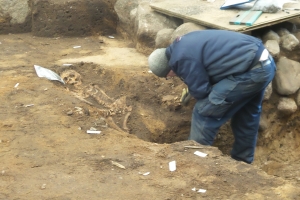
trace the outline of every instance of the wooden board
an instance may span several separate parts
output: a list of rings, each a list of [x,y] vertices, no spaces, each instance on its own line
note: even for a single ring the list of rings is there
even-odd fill
[[[263,13],[255,22],[252,26],[240,25],[233,25],[228,22],[237,15],[241,10],[232,9],[222,10],[219,8],[224,4],[224,0],[216,0],[213,2],[208,2],[204,0],[167,0],[159,2],[150,4],[150,7],[156,11],[164,14],[182,19],[189,22],[193,22],[204,26],[210,28],[229,30],[240,32],[244,32],[268,26],[292,19],[300,16],[300,10],[289,10],[288,12],[280,11],[276,13]],[[292,8],[300,8],[300,3],[294,4],[285,4],[285,7]]]

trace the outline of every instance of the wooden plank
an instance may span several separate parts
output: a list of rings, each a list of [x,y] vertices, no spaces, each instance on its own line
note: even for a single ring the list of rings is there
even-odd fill
[[[229,23],[231,19],[237,15],[241,10],[231,9],[225,10],[221,10],[220,7],[224,4],[224,0],[216,0],[213,2],[209,2],[201,0],[190,0],[186,1],[178,0],[167,0],[159,2],[150,4],[150,7],[156,11],[167,15],[183,19],[183,20],[196,23],[205,26],[209,28],[228,30],[240,32],[244,32],[268,26],[292,19],[300,16],[300,10],[289,10],[288,13],[283,11],[279,11],[278,13],[263,13],[255,22],[252,26],[240,25],[233,25]],[[299,3],[295,4],[285,4],[285,7],[294,8],[300,8],[300,4]]]

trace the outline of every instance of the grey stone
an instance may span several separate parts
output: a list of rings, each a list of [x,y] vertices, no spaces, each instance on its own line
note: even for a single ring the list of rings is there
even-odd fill
[[[17,33],[31,32],[32,21],[31,18],[31,0],[0,0],[0,34]]]
[[[285,35],[292,34],[285,28],[278,28],[280,29],[276,30],[276,33],[281,37]]]
[[[27,0],[0,0],[0,16],[8,16],[9,19],[10,17],[10,23],[13,24],[20,24],[25,22],[26,18],[30,15],[31,15],[31,11],[29,3],[31,1]]]
[[[178,27],[177,28],[173,33],[171,39],[170,43],[171,42],[172,43],[176,38],[193,31],[202,30],[208,29],[206,27],[190,22],[188,22],[183,24]]]
[[[296,101],[297,105],[300,106],[300,89],[297,94]]]
[[[272,82],[270,83],[269,84],[266,88],[263,100],[265,101],[270,99],[271,96],[273,91]]]
[[[280,53],[280,48],[279,43],[275,40],[267,40],[264,45],[273,57],[278,57]]]
[[[269,31],[265,34],[262,36],[262,40],[265,42],[269,40],[273,40],[277,41],[278,44],[280,44],[280,37],[277,33],[272,30]]]
[[[114,10],[115,10],[117,15],[119,19],[118,23],[117,32],[121,34],[125,39],[129,39],[134,40],[135,32],[133,31],[134,27],[134,21],[136,16],[137,8],[139,4],[139,0],[117,0],[117,1],[114,6]]]
[[[137,8],[136,8],[132,10],[131,9],[130,16],[130,21],[134,22],[136,18],[137,12]]]
[[[170,45],[170,39],[175,29],[163,29],[161,30],[157,33],[157,35],[155,41],[155,48],[164,48]]]
[[[299,41],[300,39],[300,32],[296,33],[294,33],[294,35]]]
[[[296,35],[290,34],[286,34],[282,36],[281,37],[281,46],[285,49],[291,51],[297,46],[299,45],[299,40],[294,36]]]
[[[166,16],[152,10],[148,2],[141,2],[138,7],[137,14],[135,22],[136,42],[136,49],[140,52],[147,54],[151,53],[155,47],[155,41],[158,31],[169,28],[174,29],[178,27],[181,23],[182,22],[181,20],[177,20],[174,18]]]
[[[286,115],[290,115],[294,113],[295,111],[296,113],[297,107],[296,102],[293,100],[295,99],[283,97],[281,99],[280,97],[279,103],[277,107],[278,111],[282,114]]]
[[[259,126],[259,131],[263,131],[262,132],[266,131],[269,127],[269,123],[265,115],[263,114],[262,114],[260,119]]]
[[[282,95],[288,95],[293,94],[299,89],[300,85],[300,63],[297,62],[289,59],[285,57],[281,57],[277,63],[277,69],[274,81],[275,81],[275,88],[278,93]]]

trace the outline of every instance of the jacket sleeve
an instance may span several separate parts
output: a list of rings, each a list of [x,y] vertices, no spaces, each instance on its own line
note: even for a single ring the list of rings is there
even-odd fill
[[[184,82],[188,87],[190,93],[194,98],[198,99],[202,99],[207,97],[211,90],[211,86],[208,75],[202,64],[197,61],[190,59],[183,59],[178,61],[177,61],[174,67],[174,72],[180,77],[184,80]]]

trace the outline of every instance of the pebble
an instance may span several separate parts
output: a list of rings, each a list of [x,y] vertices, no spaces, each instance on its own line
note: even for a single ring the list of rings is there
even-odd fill
[[[73,113],[72,109],[71,111],[69,111],[68,110],[67,115],[72,115]]]
[[[41,187],[42,191],[44,189],[46,189],[46,184],[43,184]]]
[[[97,131],[97,129],[93,127],[92,126],[89,130],[93,131]]]

